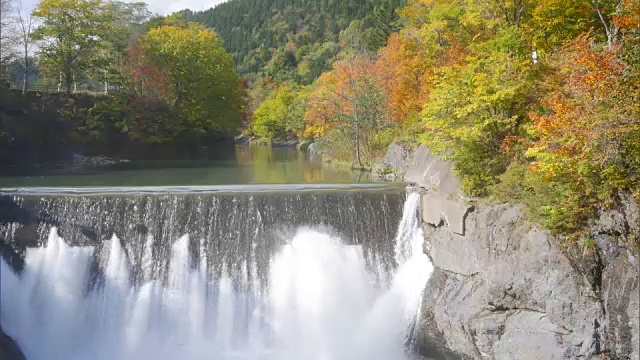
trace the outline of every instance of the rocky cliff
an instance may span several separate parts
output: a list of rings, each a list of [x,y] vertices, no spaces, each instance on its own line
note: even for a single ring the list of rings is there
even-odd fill
[[[617,209],[604,212],[591,228],[591,236],[598,246],[586,252],[573,246],[565,247],[562,242],[525,219],[521,207],[512,205],[487,205],[468,202],[459,191],[459,181],[453,173],[451,163],[442,160],[421,145],[405,164],[395,164],[394,168],[406,169],[405,180],[424,188],[422,214],[425,233],[425,249],[436,269],[427,286],[421,318],[421,334],[417,343],[425,355],[439,359],[575,359],[581,358],[640,359],[638,263],[638,251],[625,247],[623,239],[640,234],[640,212],[637,204],[623,196]]]

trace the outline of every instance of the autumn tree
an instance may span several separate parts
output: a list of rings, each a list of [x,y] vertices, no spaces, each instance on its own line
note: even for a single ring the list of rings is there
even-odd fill
[[[543,55],[552,51],[563,45],[563,43],[591,29],[596,24],[594,15],[592,8],[591,0],[537,0],[531,4],[530,16],[525,25],[525,31],[531,36],[534,49]]]
[[[325,128],[324,132],[338,145],[342,145],[342,150],[348,154],[347,158],[352,158],[359,169],[373,161],[376,143],[375,134],[390,124],[390,119],[386,104],[386,96],[373,75],[373,60],[360,54],[356,54],[349,58],[335,63],[333,71],[323,74],[318,81],[315,89],[310,96],[305,117],[310,126],[321,126]],[[336,146],[335,151],[341,146]]]
[[[113,17],[106,4],[99,0],[42,0],[33,11],[33,16],[42,23],[34,32],[33,38],[41,41],[40,52],[41,64],[53,78],[60,77],[60,84],[67,94],[71,93],[74,85],[84,77],[95,53],[100,51],[100,42],[108,36]]]
[[[252,115],[251,128],[255,135],[266,138],[282,138],[293,135],[302,137],[305,127],[304,115],[306,102],[306,92],[294,85],[290,84],[285,84],[280,86],[272,97],[263,101]]]
[[[531,47],[521,25],[527,14],[523,2],[488,2],[485,7],[474,3],[462,4],[435,0],[431,7],[422,8],[415,12],[429,19],[419,26],[428,31],[422,39],[437,53],[434,83],[422,113],[426,132],[420,138],[432,149],[444,153],[455,162],[465,190],[472,195],[486,195],[487,187],[497,181],[497,176],[505,170],[510,160],[501,150],[504,140],[521,134],[526,131],[528,106],[535,100],[530,96],[535,89],[538,70],[531,60]]]
[[[542,208],[546,216],[544,220],[549,228],[558,232],[577,231],[590,219],[601,205],[606,204],[621,190],[633,192],[639,197],[640,170],[640,74],[618,56],[619,49],[608,48],[598,49],[593,47],[594,39],[584,34],[569,43],[552,59],[553,72],[545,79],[541,108],[531,114],[536,136],[526,154],[535,160],[530,167],[531,174],[554,196]]]
[[[108,94],[110,87],[119,88],[124,87],[130,79],[126,69],[126,55],[128,50],[144,32],[146,22],[149,18],[150,14],[145,3],[128,3],[112,1],[104,4],[105,9],[110,15],[111,20],[107,36],[103,36],[94,54],[89,60],[90,65],[87,71],[87,77],[103,84],[104,92]]]
[[[596,13],[601,26],[607,40],[607,46],[612,47],[618,40],[620,29],[620,24],[615,21],[615,19],[621,16],[624,8],[624,0],[591,0],[591,3]]]
[[[387,94],[388,106],[395,122],[400,123],[404,122],[410,115],[419,113],[427,99],[432,83],[434,61],[430,59],[423,53],[419,40],[407,33],[407,32],[391,34],[386,47],[382,49],[376,63],[376,76]]]
[[[185,27],[165,26],[153,29],[142,36],[130,50],[130,67],[133,76],[139,87],[139,94],[164,101],[174,112],[176,118],[169,124],[161,124],[159,131],[164,132],[165,136],[154,138],[157,142],[167,141],[173,136],[195,137],[215,133],[228,135],[233,133],[239,124],[244,100],[239,86],[240,81],[233,67],[231,55],[226,52],[215,32],[193,24]],[[156,131],[152,128],[144,129],[148,132]]]

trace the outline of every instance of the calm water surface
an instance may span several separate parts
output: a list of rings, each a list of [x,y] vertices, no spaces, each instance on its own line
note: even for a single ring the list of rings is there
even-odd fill
[[[352,172],[347,169],[341,169],[325,165],[318,159],[311,159],[308,154],[303,153],[294,148],[273,148],[262,146],[238,145],[224,160],[208,161],[137,161],[100,168],[85,168],[71,173],[67,171],[49,172],[45,175],[0,177],[0,188],[39,187],[127,187],[150,186],[201,186],[243,184],[334,184],[373,183],[370,174],[361,172]]]

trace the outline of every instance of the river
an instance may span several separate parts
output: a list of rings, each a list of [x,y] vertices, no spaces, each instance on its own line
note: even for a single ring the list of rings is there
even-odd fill
[[[69,163],[56,167],[51,165],[30,171],[27,175],[13,176],[0,176],[0,188],[27,187],[80,187],[91,186],[114,187],[157,186],[179,186],[253,184],[275,184],[328,183],[333,184],[372,183],[371,174],[364,172],[352,172],[345,168],[326,165],[319,159],[290,147],[273,148],[265,146],[238,145],[234,147],[220,152],[214,159],[206,160],[143,161],[139,160],[100,166],[91,166]]]
[[[422,249],[423,236],[419,220],[419,195],[401,184],[373,183],[367,175],[329,168],[292,149],[255,149],[238,147],[232,161],[169,168],[123,169],[86,173],[6,178],[0,198],[1,289],[0,316],[3,331],[15,340],[29,360],[133,359],[240,360],[404,360],[416,358],[413,342],[425,285],[433,269]]]

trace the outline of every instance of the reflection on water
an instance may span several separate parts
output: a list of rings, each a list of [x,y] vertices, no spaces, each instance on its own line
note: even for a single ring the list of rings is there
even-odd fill
[[[202,185],[255,184],[345,183],[372,183],[369,173],[357,172],[335,168],[322,163],[319,159],[314,159],[294,148],[274,148],[263,146],[237,145],[232,154],[220,156],[225,160],[205,161],[138,161],[106,167],[77,169],[72,173],[49,173],[33,176],[0,177],[0,188],[16,187],[63,186],[69,187],[82,186],[161,186]]]

